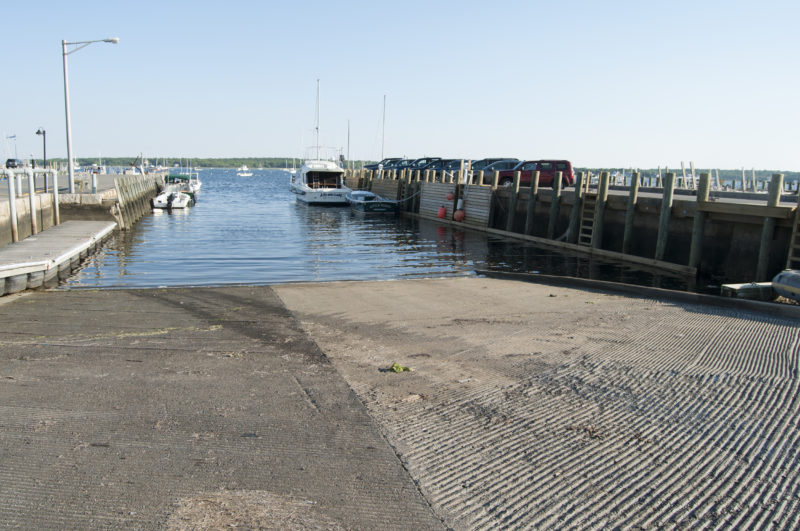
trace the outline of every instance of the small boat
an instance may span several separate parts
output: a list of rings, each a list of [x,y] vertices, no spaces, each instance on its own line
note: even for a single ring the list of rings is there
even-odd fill
[[[777,294],[800,303],[800,270],[795,270],[787,269],[777,274],[772,281],[772,287]]]
[[[241,165],[237,170],[237,176],[244,177],[248,177],[253,176],[253,174],[246,165]]]
[[[193,202],[192,196],[174,188],[169,188],[156,196],[152,201],[152,207],[155,209],[165,209],[169,210],[174,209],[183,209],[191,206]]]
[[[341,206],[347,205],[347,194],[352,191],[344,183],[344,170],[332,161],[318,160],[309,160],[304,163],[296,174],[291,175],[290,188],[296,195],[297,200],[306,204]]]
[[[366,213],[397,213],[398,209],[398,201],[395,201],[383,198],[369,191],[357,190],[347,194],[346,199],[351,208],[355,211]]]
[[[193,194],[200,191],[202,183],[199,179],[198,173],[190,170],[186,173],[171,173],[165,176],[165,184],[169,185],[173,184],[179,186],[180,191],[181,191]]]

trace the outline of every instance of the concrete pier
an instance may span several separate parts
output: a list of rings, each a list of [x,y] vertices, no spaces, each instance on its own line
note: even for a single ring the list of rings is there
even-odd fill
[[[649,527],[796,528],[800,525],[799,401],[800,315],[796,308],[716,298],[671,299],[666,292],[645,291],[641,297],[608,290],[601,284],[575,287],[483,278],[308,284],[255,287],[96,291],[33,292],[0,298],[0,519],[5,526],[33,529],[98,528],[132,529],[279,528],[369,529],[624,528]],[[387,370],[395,362],[414,370],[400,373]]]
[[[96,245],[111,235],[116,227],[116,223],[104,221],[68,221],[16,243],[0,246],[0,295],[11,294],[27,289],[34,289],[42,287],[53,287],[61,280],[67,278],[80,262],[96,249]]]

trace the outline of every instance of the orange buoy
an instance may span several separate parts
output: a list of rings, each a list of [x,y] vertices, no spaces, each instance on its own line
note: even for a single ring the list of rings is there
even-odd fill
[[[438,211],[437,217],[441,219],[445,218],[447,214],[447,211],[445,207],[443,206],[441,206]]]
[[[465,212],[462,210],[456,210],[453,215],[453,219],[456,221],[460,222],[464,220],[465,218]]]

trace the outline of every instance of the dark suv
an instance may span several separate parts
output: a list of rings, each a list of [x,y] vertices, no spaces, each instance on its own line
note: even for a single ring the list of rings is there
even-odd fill
[[[377,163],[368,164],[364,166],[364,169],[369,170],[378,170],[380,166],[380,168],[385,168],[391,164],[397,163],[399,161],[403,158],[387,158]]]
[[[556,172],[562,172],[562,186],[569,186],[575,184],[575,178],[574,171],[570,162],[565,160],[539,160],[537,161],[526,161],[520,162],[517,166],[510,170],[500,172],[498,183],[503,186],[509,186],[513,184],[514,175],[516,171],[520,171],[520,186],[531,186],[533,171],[539,171],[539,184],[542,186],[548,186],[553,187],[555,180]]]
[[[483,184],[491,184],[495,171],[501,172],[509,170],[517,166],[520,162],[517,158],[510,158],[508,159],[503,159],[493,162],[478,170],[472,170],[475,172],[480,171],[484,171]]]
[[[24,167],[24,164],[22,160],[18,159],[12,159],[7,159],[6,164],[6,168],[20,168]]]

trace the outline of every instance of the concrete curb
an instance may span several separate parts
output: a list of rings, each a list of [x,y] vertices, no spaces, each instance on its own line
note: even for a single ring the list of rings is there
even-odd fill
[[[702,294],[669,290],[665,289],[606,281],[560,276],[520,273],[500,272],[485,270],[476,270],[476,274],[492,278],[547,284],[560,286],[608,291],[641,298],[652,298],[661,300],[691,304],[700,304],[718,307],[730,310],[755,312],[782,318],[800,319],[800,306],[789,305],[731,298]]]

